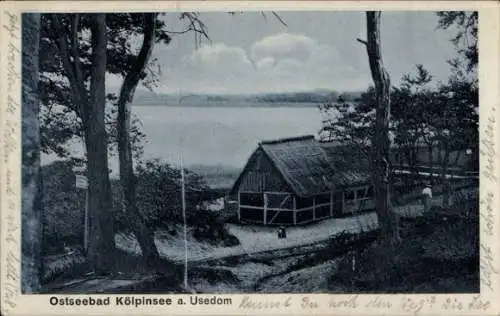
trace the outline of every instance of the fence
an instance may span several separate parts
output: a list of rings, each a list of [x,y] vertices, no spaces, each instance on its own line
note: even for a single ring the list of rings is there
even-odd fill
[[[239,207],[239,222],[255,223],[267,225],[294,224],[305,224],[342,214],[342,204],[334,202],[333,193],[325,193],[310,197],[295,197],[292,193],[270,192],[259,193],[249,192],[239,192],[239,199],[238,203]]]

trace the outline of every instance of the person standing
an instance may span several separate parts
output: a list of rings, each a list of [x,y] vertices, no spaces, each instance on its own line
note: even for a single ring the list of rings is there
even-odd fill
[[[430,211],[432,202],[432,195],[431,184],[429,183],[427,183],[425,187],[422,191],[422,195],[424,208],[423,213],[424,215],[428,213]]]

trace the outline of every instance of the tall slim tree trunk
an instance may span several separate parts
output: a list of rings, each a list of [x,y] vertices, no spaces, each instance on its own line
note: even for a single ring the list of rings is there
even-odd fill
[[[375,129],[372,141],[372,155],[374,169],[373,172],[373,180],[375,191],[375,206],[381,233],[381,240],[387,251],[388,258],[391,258],[396,246],[400,240],[397,215],[392,210],[390,199],[390,166],[389,162],[390,142],[389,134],[390,106],[390,79],[388,74],[383,65],[381,53],[380,34],[380,23],[381,11],[375,12],[367,12],[367,38],[366,45],[372,77],[375,85],[377,106],[376,113]]]
[[[404,164],[405,160],[406,161],[410,174],[406,177],[404,177],[405,181],[404,180],[405,187],[409,187],[416,177],[417,173],[416,168],[416,164],[414,158],[414,152],[413,143],[411,140],[405,142],[404,145],[397,149],[402,152],[404,158],[401,159],[401,161],[398,161],[398,164]]]
[[[433,182],[434,176],[434,164],[433,166],[434,158],[434,142],[431,140],[430,139],[428,143],[427,141],[428,159],[428,165],[432,171],[429,176],[428,180],[429,182]]]
[[[21,235],[22,257],[21,289],[22,293],[36,293],[40,291],[41,264],[42,259],[40,251],[42,242],[41,225],[41,214],[42,210],[41,199],[41,182],[39,136],[39,126],[38,69],[39,65],[38,61],[40,32],[40,14],[24,13],[22,17],[22,133],[22,225]]]
[[[416,141],[413,141],[411,145],[410,154],[411,168],[412,177],[411,179],[413,185],[418,178],[418,158],[417,150],[419,149],[416,149],[418,145],[417,146]]]
[[[105,128],[105,105],[106,101],[105,84],[107,45],[107,39],[105,14],[92,14],[92,24],[91,28],[92,38],[92,70],[90,88],[90,97],[87,106],[87,116],[84,123],[88,165],[89,195],[90,238],[88,252],[88,258],[96,274],[105,274],[111,272],[113,255],[115,250],[114,237],[114,220],[112,212],[112,203],[109,176],[108,163],[107,136]]]
[[[148,227],[146,222],[139,212],[136,202],[136,191],[132,152],[130,137],[131,104],[135,90],[139,82],[142,73],[150,58],[154,45],[156,24],[155,26],[156,14],[152,13],[145,14],[144,37],[142,46],[136,61],[126,76],[122,85],[118,102],[118,118],[117,122],[118,142],[118,146],[120,169],[120,178],[122,189],[122,198],[123,206],[129,218],[141,248],[143,256],[147,262],[153,264],[158,261],[159,257],[158,251],[154,242],[154,232]]]
[[[443,187],[443,195],[442,206],[445,208],[449,207],[450,203],[451,187],[451,180],[447,179],[448,170],[450,157],[450,150],[447,142],[444,137],[440,140],[443,144],[443,152],[441,158],[441,180]]]

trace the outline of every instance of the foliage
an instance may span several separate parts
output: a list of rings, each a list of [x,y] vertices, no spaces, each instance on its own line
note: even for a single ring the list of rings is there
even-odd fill
[[[72,89],[68,73],[64,69],[63,58],[65,57],[61,51],[79,57],[78,66],[82,68],[82,82],[88,85],[92,67],[91,58],[90,27],[89,15],[63,14],[42,14],[40,61],[40,94],[41,104],[40,119],[42,141],[41,148],[46,153],[54,153],[62,157],[68,156],[69,152],[65,146],[67,142],[83,136],[82,121],[81,113],[72,97]],[[127,62],[134,59],[131,44],[127,41],[127,36],[138,35],[137,25],[141,21],[135,21],[136,25],[130,24],[130,31],[126,25],[141,16],[138,14],[107,15],[107,22],[110,29],[107,70],[111,74],[119,74],[127,72]],[[110,143],[113,143],[114,119],[116,115],[116,110],[113,105],[116,100],[115,94],[107,94],[106,120]],[[77,68],[77,63],[73,61],[73,68]]]
[[[70,278],[74,278],[82,275],[91,271],[89,267],[84,254],[80,250],[76,250],[70,254],[59,256],[48,257],[44,258],[44,269],[42,279],[42,283],[48,284],[58,279]]]
[[[445,84],[438,84],[436,88],[430,86],[432,78],[422,66],[418,65],[418,72],[416,76],[405,75],[401,87],[395,89],[394,106],[394,116],[393,127],[395,134],[395,142],[406,156],[409,166],[415,163],[419,148],[426,146],[430,150],[437,147],[437,152],[430,155],[428,159],[429,163],[436,163],[444,167],[454,160],[459,159],[459,152],[463,152],[468,148],[475,148],[477,144],[478,113],[477,108],[477,92],[469,82],[459,81],[452,78]],[[455,157],[451,157],[452,151],[456,151]]]
[[[457,11],[437,11],[438,21],[438,28],[444,29],[448,29],[451,27],[456,27],[457,31],[456,35],[451,40],[457,49],[459,54],[466,63],[466,72],[472,72],[477,69],[478,59],[478,51],[477,47],[478,35],[478,11],[471,12]],[[460,60],[456,59],[449,63],[457,65],[460,64]]]
[[[320,132],[320,139],[327,142],[354,143],[359,145],[368,143],[372,134],[374,114],[373,108],[375,93],[371,86],[369,90],[361,94],[360,98],[354,102],[348,103],[344,98],[339,97],[335,103],[330,102],[319,105],[319,109],[323,116],[322,125]]]
[[[42,178],[42,203],[43,207],[42,216],[43,229],[42,248],[44,254],[57,253],[62,252],[65,245],[83,245],[83,231],[85,200],[85,194],[83,190],[75,188],[75,176],[72,169],[72,164],[67,161],[58,161],[41,168]]]
[[[451,40],[457,49],[458,57],[449,61],[451,68],[449,80],[445,83],[433,84],[431,74],[421,65],[416,65],[416,75],[404,74],[400,86],[391,88],[391,121],[390,126],[391,136],[398,149],[397,162],[416,166],[418,153],[424,146],[437,148],[437,152],[429,155],[427,160],[444,166],[451,160],[450,153],[456,149],[460,150],[477,147],[479,137],[478,132],[478,83],[476,74],[478,59],[477,45],[478,12],[448,11],[437,12],[438,20],[438,28],[444,29],[455,28],[457,33]],[[340,99],[335,103],[327,103],[319,106],[324,118],[320,135],[323,140],[344,143],[368,144],[371,140],[374,120],[375,92],[371,86],[357,101],[348,103]],[[453,159],[458,160],[458,153]]]
[[[214,245],[224,247],[230,247],[240,245],[238,238],[231,234],[224,226],[223,218],[219,217],[217,213],[211,212],[201,212],[191,217],[188,223],[189,225],[194,226],[193,237],[199,241],[203,242],[207,242]]]
[[[72,99],[72,88],[70,82],[70,75],[64,69],[62,51],[70,55],[71,69],[81,69],[81,79],[84,90],[88,90],[91,71],[90,14],[41,14],[40,69],[39,91],[41,104],[40,121],[41,148],[44,153],[55,154],[61,157],[69,157],[67,143],[83,137],[82,120],[82,114],[77,107],[76,101]],[[108,74],[120,77],[124,77],[129,71],[137,58],[137,42],[144,34],[144,15],[140,13],[110,13],[105,15],[108,32],[107,59],[106,70]],[[184,12],[179,15],[179,19],[186,20],[187,28],[181,32],[172,32],[168,29],[165,14],[161,14],[157,17],[155,38],[158,43],[169,44],[172,36],[189,32],[194,32],[198,34],[206,34],[206,29],[196,13]],[[117,95],[110,92],[107,96],[106,117],[106,127],[110,149],[116,151],[116,122],[117,110],[116,105]],[[156,59],[152,59],[145,69],[141,74],[141,82],[146,88],[151,89],[158,84],[161,71]],[[136,159],[142,152],[142,144],[145,138],[139,119],[133,116],[131,127],[131,138]]]
[[[478,134],[478,92],[473,83],[459,80],[453,77],[445,84],[440,84],[436,87],[431,86],[432,77],[422,65],[417,65],[417,75],[404,74],[400,87],[393,87],[391,91],[391,119],[390,130],[394,143],[403,157],[400,160],[405,162],[411,166],[416,164],[418,151],[424,146],[437,146],[442,149],[441,157],[434,157],[435,162],[442,162],[445,158],[443,153],[457,149],[473,148],[477,146]],[[322,129],[320,133],[322,140],[344,143],[369,144],[374,126],[374,115],[375,93],[371,86],[360,98],[357,102],[349,103],[340,100],[336,103],[329,103],[318,106],[324,117]]]
[[[43,213],[42,220],[44,224],[43,234],[44,254],[63,252],[65,246],[79,246],[83,244],[83,231],[85,200],[85,190],[75,188],[75,174],[73,170],[75,164],[70,160],[58,161],[42,167],[42,176],[43,182],[42,189]],[[172,224],[182,222],[181,201],[180,170],[168,164],[155,160],[151,160],[138,167],[136,179],[138,197],[136,205],[150,227],[155,228],[161,226],[168,227]],[[185,169],[186,187],[186,207],[188,218],[188,224],[193,225],[198,221],[197,205],[211,192],[202,177],[195,173]],[[115,219],[118,231],[130,231],[129,218],[122,210],[121,203],[121,190],[119,181],[113,180],[111,184],[113,199],[113,206]]]
[[[451,291],[464,292],[474,292],[479,290],[479,246],[478,239],[479,221],[478,202],[477,197],[464,204],[458,203],[447,209],[434,207],[430,216],[413,219],[407,219],[400,222],[402,242],[397,254],[395,263],[388,272],[379,265],[373,265],[386,251],[375,242],[370,246],[359,250],[356,254],[355,271],[352,271],[352,252],[341,259],[337,273],[331,276],[331,281],[336,285],[346,285],[353,293],[399,293],[403,292],[426,293],[447,292]]]
[[[136,178],[137,202],[137,206],[149,227],[167,226],[171,223],[182,222],[181,179],[180,170],[166,163],[163,163],[157,159],[145,162],[137,167]],[[200,203],[204,192],[208,187],[201,176],[185,169],[186,209],[188,216],[196,210],[196,206]],[[122,218],[126,215],[122,213],[119,197],[121,193],[117,182],[114,186],[115,205],[118,219]]]

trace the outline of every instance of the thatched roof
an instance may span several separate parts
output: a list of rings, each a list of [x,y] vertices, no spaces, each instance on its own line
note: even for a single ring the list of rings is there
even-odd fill
[[[342,145],[331,143],[321,143],[321,146],[327,155],[338,176],[337,183],[339,185],[346,186],[370,181],[370,163],[368,153],[370,149],[367,147],[361,148],[355,145]]]
[[[305,196],[327,191],[333,189],[333,185],[332,180],[335,174],[335,172],[331,165],[325,152],[313,136],[300,137],[261,142],[259,145],[271,160],[295,193],[298,195]]]
[[[259,148],[267,155],[294,193],[300,196],[308,196],[330,191],[339,186],[346,186],[358,183],[366,182],[368,179],[365,174],[355,170],[351,170],[349,161],[352,157],[343,157],[343,152],[334,153],[334,148],[330,146],[328,152],[324,149],[324,145],[319,143],[312,135],[306,136],[268,141],[264,141],[259,144]],[[233,188],[232,192],[236,191],[242,176],[247,168],[245,168]]]

